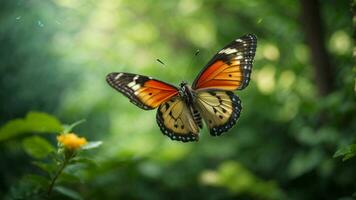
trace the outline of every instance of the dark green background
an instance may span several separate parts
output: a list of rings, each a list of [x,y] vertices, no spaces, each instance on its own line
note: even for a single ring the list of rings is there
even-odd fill
[[[351,2],[344,0],[323,0],[313,9],[313,1],[278,0],[274,1],[244,0],[209,1],[195,0],[168,1],[164,0],[133,1],[125,0],[2,0],[0,8],[0,123],[22,116],[32,110],[47,112],[57,116],[65,124],[84,118],[88,121],[75,130],[78,134],[92,140],[101,140],[105,143],[91,156],[98,162],[98,166],[81,171],[82,183],[73,183],[69,186],[83,195],[85,199],[333,199],[347,200],[355,198],[356,186],[355,158],[344,162],[332,156],[339,147],[355,142],[356,123],[353,61],[352,57],[353,37]],[[227,43],[246,33],[255,33],[258,38],[258,46],[250,84],[245,90],[237,92],[242,101],[243,111],[237,125],[227,134],[220,137],[211,137],[204,127],[199,143],[182,143],[172,141],[161,133],[155,121],[155,111],[143,111],[131,104],[126,98],[109,87],[105,81],[105,75],[116,70],[148,75],[175,84],[185,80],[191,83],[196,75],[212,56]],[[19,148],[16,140],[0,142],[0,196],[10,196],[11,187],[17,183],[24,174],[37,170],[31,165],[31,159]],[[325,49],[327,53],[317,58],[315,48]],[[322,41],[311,46],[310,36],[315,36]],[[156,57],[165,62],[165,67],[156,62]],[[198,48],[201,54],[194,58],[194,53]],[[332,70],[323,69],[325,61]],[[321,21],[322,28],[312,25]],[[326,73],[316,73],[318,68]],[[49,138],[55,145],[54,137]]]

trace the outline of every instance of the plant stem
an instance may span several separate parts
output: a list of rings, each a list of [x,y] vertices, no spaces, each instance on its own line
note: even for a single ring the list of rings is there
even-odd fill
[[[47,194],[48,198],[50,196],[53,189],[55,183],[57,179],[62,172],[66,166],[68,162],[69,159],[64,159],[64,162],[63,163],[53,178],[50,184],[48,189]]]

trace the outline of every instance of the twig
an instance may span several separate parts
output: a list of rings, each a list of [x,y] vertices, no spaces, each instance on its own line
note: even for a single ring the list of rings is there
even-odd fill
[[[66,166],[69,160],[70,159],[64,159],[64,161],[62,165],[57,172],[53,178],[50,184],[47,192],[47,196],[50,197],[52,191],[55,183],[57,179],[62,172]]]

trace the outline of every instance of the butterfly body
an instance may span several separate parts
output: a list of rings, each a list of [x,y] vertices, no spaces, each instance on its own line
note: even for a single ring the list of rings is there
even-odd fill
[[[236,123],[240,115],[242,108],[240,99],[232,91],[244,89],[249,83],[253,59],[255,54],[257,43],[257,37],[251,34],[247,34],[235,40],[226,46],[214,56],[200,73],[191,86],[184,82],[181,83],[179,88],[164,82],[146,76],[121,72],[116,72],[108,74],[107,81],[111,86],[129,98],[132,103],[145,110],[149,110],[157,108],[156,120],[163,134],[169,136],[172,140],[176,140],[185,142],[194,141],[198,141],[200,129],[203,127],[203,120],[209,129],[211,135],[218,136],[232,128]]]
[[[193,119],[197,125],[201,128],[203,127],[202,118],[200,113],[198,109],[197,110],[196,99],[196,94],[194,90],[184,81],[180,84],[179,94],[184,101],[188,106],[191,114],[193,117]]]
[[[193,91],[194,92],[190,86],[184,81],[180,84],[179,93],[179,95],[184,99],[187,104],[192,104],[194,99],[194,95]]]

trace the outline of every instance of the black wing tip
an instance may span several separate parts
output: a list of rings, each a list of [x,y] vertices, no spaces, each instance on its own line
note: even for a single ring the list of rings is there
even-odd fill
[[[113,83],[114,76],[116,75],[116,76],[122,72],[112,72],[108,74],[107,74],[105,78],[106,80],[109,84]]]
[[[258,39],[256,35],[252,33],[248,33],[244,35],[240,38],[245,38],[245,37],[249,38],[253,41],[257,41],[257,39]]]
[[[119,91],[119,92],[123,92],[120,90],[123,90],[119,87],[116,77],[120,74],[124,75],[122,74],[124,73],[117,72],[113,72],[108,74],[107,74],[106,78],[106,82],[113,88]]]
[[[226,91],[227,94],[231,97],[233,106],[233,112],[228,121],[228,122],[222,125],[214,127],[211,129],[210,130],[210,134],[213,136],[219,136],[228,131],[236,124],[240,116],[240,115],[242,108],[241,102],[240,98],[230,91]]]
[[[256,34],[252,33],[250,33],[246,34],[246,35],[253,38],[257,40],[258,39]]]
[[[107,74],[105,78],[106,78],[106,80],[110,79],[114,73],[114,72]]]
[[[114,73],[109,73],[106,77],[105,79],[108,84],[113,87],[114,87],[113,77]]]
[[[131,103],[144,110],[149,110],[156,109],[152,107],[144,104],[140,102],[137,98],[133,93],[129,87],[128,89],[125,85],[125,84],[119,79],[131,74],[121,72],[112,72],[107,75],[106,78],[107,83],[113,88],[128,98],[129,98]]]

